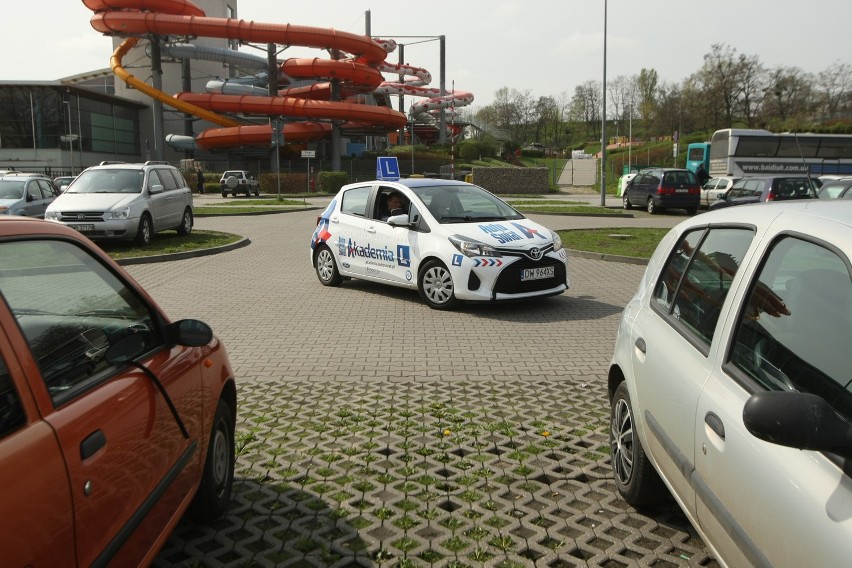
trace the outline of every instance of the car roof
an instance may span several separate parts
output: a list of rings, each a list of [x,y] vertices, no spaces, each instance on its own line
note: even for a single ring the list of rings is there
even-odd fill
[[[436,178],[405,178],[394,182],[409,188],[441,186],[469,186],[473,184],[462,181]],[[376,180],[377,183],[387,183],[386,181],[380,180]]]
[[[682,222],[682,226],[698,226],[711,223],[738,223],[765,226],[781,215],[792,215],[813,218],[812,223],[829,222],[834,222],[852,227],[852,201],[832,199],[785,200],[766,204],[751,204],[708,211]]]
[[[12,237],[22,235],[47,235],[65,237],[69,237],[76,240],[81,240],[81,233],[62,224],[29,217],[6,215],[0,216],[0,237]]]
[[[26,172],[16,172],[9,172],[3,175],[4,178],[30,178],[34,177],[37,178],[50,180],[51,178],[43,174],[34,173]]]

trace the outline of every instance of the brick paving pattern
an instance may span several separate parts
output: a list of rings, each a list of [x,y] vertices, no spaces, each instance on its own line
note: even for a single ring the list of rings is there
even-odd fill
[[[183,521],[154,564],[158,566],[433,566],[437,567],[716,566],[710,554],[673,501],[652,511],[636,512],[618,497],[610,476],[605,378],[621,308],[635,291],[643,266],[572,257],[569,268],[573,287],[564,295],[539,301],[496,305],[466,305],[454,312],[438,312],[425,307],[416,292],[353,280],[337,288],[321,287],[309,263],[308,245],[318,211],[304,211],[265,216],[197,219],[197,228],[239,233],[252,239],[248,247],[213,256],[127,267],[173,318],[197,317],[210,323],[228,348],[239,384],[238,455],[233,502],[227,517],[206,526]],[[589,226],[634,226],[643,219],[589,219],[545,216],[536,219],[555,229]],[[655,226],[673,226],[680,216],[651,218]]]

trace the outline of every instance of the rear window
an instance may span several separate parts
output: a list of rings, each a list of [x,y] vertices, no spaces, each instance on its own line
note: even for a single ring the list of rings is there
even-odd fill
[[[693,173],[685,170],[686,171],[680,171],[666,172],[664,175],[664,185],[669,186],[698,185],[697,179]]]
[[[808,178],[782,178],[777,181],[775,189],[775,199],[779,200],[792,199],[814,198],[816,195],[815,187]]]

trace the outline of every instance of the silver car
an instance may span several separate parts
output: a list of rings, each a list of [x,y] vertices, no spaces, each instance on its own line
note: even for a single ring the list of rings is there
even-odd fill
[[[848,350],[852,329],[852,202],[816,199],[711,211],[679,224],[664,238],[650,260],[635,296],[623,310],[608,378],[611,413],[610,448],[615,485],[625,501],[638,508],[655,505],[670,492],[723,566],[828,567],[849,566],[852,538],[852,390]]]
[[[106,163],[86,169],[75,180],[47,209],[44,219],[65,224],[77,230],[94,240],[133,240],[140,245],[148,245],[154,233],[168,229],[176,229],[179,235],[190,235],[194,219],[192,194],[180,170],[163,162],[147,162],[143,164]]]
[[[701,188],[701,196],[700,207],[707,208],[714,202],[726,193],[739,178],[735,177],[722,176],[709,179]]]
[[[44,218],[47,207],[59,194],[49,177],[38,174],[9,172],[0,178],[0,214],[4,214]]]

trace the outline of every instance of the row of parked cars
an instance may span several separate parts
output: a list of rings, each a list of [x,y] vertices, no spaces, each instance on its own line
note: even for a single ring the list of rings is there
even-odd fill
[[[716,209],[750,203],[819,198],[852,198],[852,177],[831,178],[811,178],[803,176],[757,176],[740,178],[727,176],[712,178],[700,186],[694,173],[686,169],[668,168],[648,168],[640,172],[628,181],[622,196],[623,208],[643,207],[651,214],[670,208],[686,210],[690,214],[695,214],[699,208]]]

